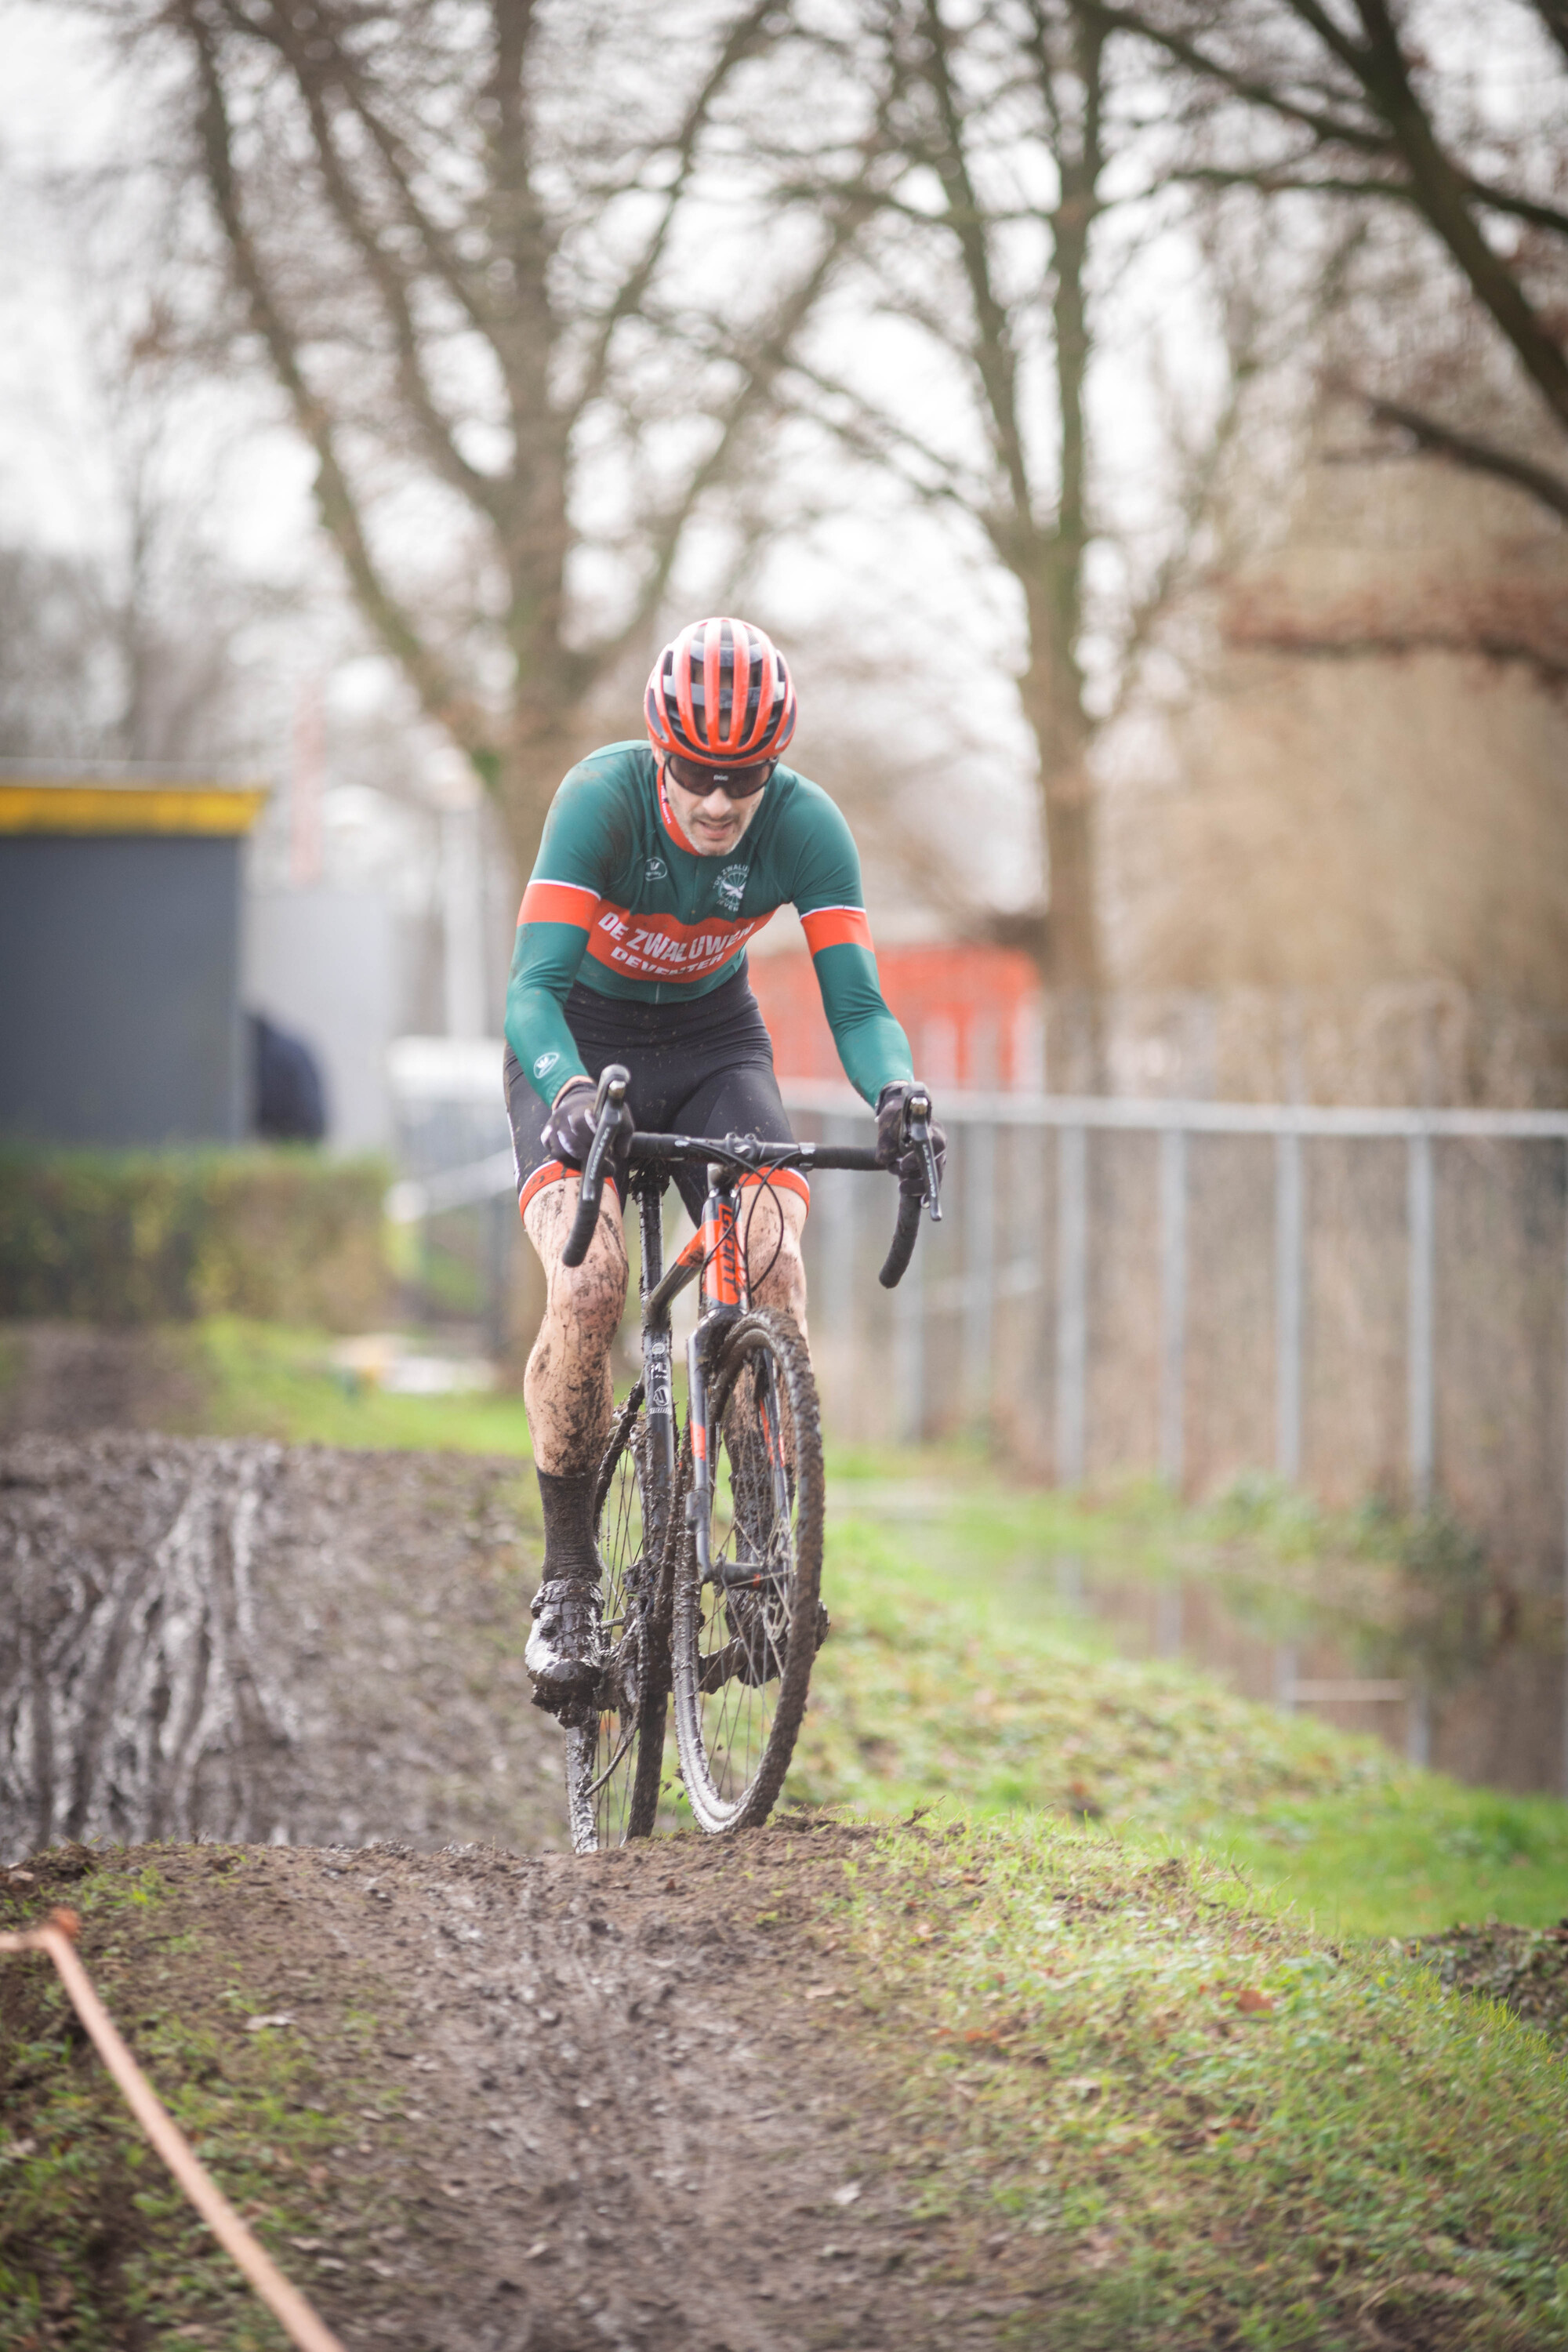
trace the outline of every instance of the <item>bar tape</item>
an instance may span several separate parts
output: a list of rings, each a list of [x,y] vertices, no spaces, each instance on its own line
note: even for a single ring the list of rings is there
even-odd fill
[[[147,2081],[94,1990],[73,1948],[81,1924],[74,1912],[58,1907],[44,1927],[0,1936],[0,1952],[44,1951],[54,1963],[80,2020],[142,2129],[193,2205],[300,2352],[345,2352],[342,2346],[270,2259],[207,2174]]]

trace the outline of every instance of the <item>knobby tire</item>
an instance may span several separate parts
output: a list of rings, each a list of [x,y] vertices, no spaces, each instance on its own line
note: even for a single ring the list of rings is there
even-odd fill
[[[674,1568],[672,1662],[678,1744],[686,1794],[699,1825],[711,1834],[756,1825],[766,1820],[779,1794],[802,1720],[817,1641],[823,1538],[824,1491],[818,1401],[805,1343],[791,1318],[757,1308],[739,1318],[724,1339],[709,1382],[708,1457],[714,1479],[710,1497],[710,1568],[737,1580],[726,1585],[700,1580],[694,1529],[687,1525],[686,1504],[693,1489],[689,1428],[683,1446],[671,1520]],[[738,1580],[753,1571],[761,1589],[749,1590]]]
[[[599,1560],[605,1660],[598,1711],[585,1723],[567,1727],[566,1785],[573,1851],[585,1853],[650,1834],[658,1808],[668,1686],[667,1612],[661,1605],[662,1559],[650,1556],[644,1532],[651,1526],[647,1433],[640,1381],[620,1410],[595,1492],[595,1536]]]

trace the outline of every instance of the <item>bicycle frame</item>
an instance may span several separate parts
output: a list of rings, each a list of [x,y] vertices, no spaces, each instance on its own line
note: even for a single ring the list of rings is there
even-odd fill
[[[667,1181],[662,1173],[651,1171],[635,1176],[631,1187],[638,1207],[641,1243],[640,1295],[642,1328],[643,1381],[648,1439],[648,1497],[650,1525],[646,1535],[647,1557],[655,1563],[663,1558],[670,1498],[675,1486],[677,1441],[672,1375],[672,1339],[667,1295],[664,1298],[662,1202]]]
[[[700,1314],[687,1352],[692,1480],[686,1508],[694,1537],[701,1581],[711,1580],[710,1541],[712,1469],[708,1457],[708,1363],[717,1338],[750,1306],[744,1248],[741,1241],[736,1173],[719,1163],[710,1162],[708,1192],[699,1230],[666,1274],[662,1270],[662,1232],[658,1203],[665,1185],[663,1177],[634,1179],[641,1220],[644,1383],[651,1444],[666,1477],[660,1477],[660,1522],[654,1531],[661,1548],[665,1532],[663,1516],[674,1481],[675,1433],[672,1386],[673,1338],[668,1313],[675,1296],[695,1277],[700,1283]],[[776,1421],[767,1400],[762,1408],[772,1453],[777,1449]],[[760,1585],[766,1578],[755,1569],[748,1578],[724,1580]],[[775,1477],[785,1469],[781,1460],[773,1463]]]
[[[598,1795],[630,1757],[632,1776],[614,1801],[624,1834],[646,1835],[653,1825],[669,1681],[676,1688],[678,1739],[700,1824],[711,1831],[766,1817],[787,1764],[821,1628],[795,1624],[794,1580],[804,1575],[808,1608],[819,1607],[822,1494],[816,1400],[803,1342],[792,1325],[752,1311],[741,1195],[785,1170],[886,1171],[873,1150],[731,1135],[721,1139],[639,1132],[627,1139],[623,1200],[637,1199],[640,1234],[641,1379],[620,1413],[595,1506],[595,1536],[628,1445],[642,1507],[636,1558],[626,1547],[626,1508],[619,1503],[614,1568],[626,1622],[606,1661],[592,1721],[570,1723],[567,1777],[574,1846],[584,1852],[599,1843]],[[750,1779],[733,1801],[712,1779],[713,1756],[727,1757],[737,1723],[749,1750],[754,1740],[748,1716],[720,1717],[714,1749],[700,1717],[705,1699],[734,1686],[759,1690],[782,1676],[789,1696],[775,1719],[768,1701],[758,1729],[767,1777]],[[601,1075],[599,1117],[562,1264],[581,1265],[593,1239],[626,1074],[614,1065]],[[708,1182],[698,1232],[668,1267],[664,1259],[662,1201],[671,1177],[681,1167],[704,1166]],[[688,1351],[689,1408],[683,1460],[673,1390],[672,1302],[693,1281],[699,1285],[699,1312]],[[907,1266],[923,1202],[903,1177],[898,1223],[880,1281],[890,1288]],[[924,1203],[940,1215],[939,1172],[932,1157]],[[806,1543],[801,1554],[795,1512],[803,1494]],[[790,1434],[805,1398],[804,1452]],[[720,1631],[719,1645],[702,1653],[703,1624]],[[675,1522],[674,1497],[685,1488],[681,1525]]]
[[[694,1277],[701,1282],[699,1321],[687,1354],[692,1442],[700,1478],[706,1483],[706,1353],[718,1321],[727,1323],[749,1303],[742,1248],[740,1244],[733,1174],[710,1163],[710,1185],[700,1229],[666,1273],[663,1265],[662,1199],[668,1181],[668,1169],[654,1168],[633,1173],[631,1190],[638,1206],[641,1245],[640,1293],[644,1389],[651,1465],[657,1465],[650,1497],[653,1507],[649,1558],[661,1559],[667,1532],[668,1502],[675,1482],[677,1434],[673,1391],[673,1338],[669,1314],[674,1298]]]

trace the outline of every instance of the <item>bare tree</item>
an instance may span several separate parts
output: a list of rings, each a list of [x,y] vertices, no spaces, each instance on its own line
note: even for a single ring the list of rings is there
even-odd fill
[[[1042,0],[963,16],[940,0],[876,0],[865,12],[860,69],[881,83],[887,176],[870,249],[877,307],[935,341],[954,363],[975,427],[965,446],[846,369],[798,366],[816,410],[857,456],[896,468],[920,499],[953,507],[973,520],[1022,593],[1027,650],[1020,690],[1036,742],[1050,894],[1048,927],[1030,939],[1051,981],[1068,989],[1091,989],[1100,979],[1089,749],[1092,730],[1079,653],[1086,554],[1091,536],[1085,398],[1089,353],[1089,261],[1106,170],[1104,34],[1081,10]],[[1046,184],[1020,159],[1037,139]]]
[[[1092,552],[1114,535],[1091,436],[1091,392],[1104,301],[1159,210],[1134,154],[1144,135],[1135,95],[1112,70],[1109,30],[1085,0],[1005,0],[975,11],[942,0],[866,0],[855,69],[882,92],[874,220],[862,242],[868,301],[886,320],[942,354],[942,389],[907,392],[894,370],[798,362],[789,379],[802,401],[858,457],[894,470],[921,500],[964,517],[1018,590],[1025,643],[1017,688],[1035,744],[1049,903],[992,927],[1035,954],[1050,986],[1068,993],[1095,992],[1103,977],[1097,887],[1093,743],[1119,699],[1114,679],[1091,677],[1084,650],[1090,624],[1108,621],[1107,599],[1091,595]],[[1129,677],[1194,546],[1218,447],[1213,417],[1184,448],[1173,435],[1164,552],[1119,597],[1113,669]],[[1226,401],[1218,436],[1232,429],[1235,403]]]
[[[643,654],[693,522],[735,474],[777,379],[852,237],[866,199],[860,188],[783,240],[744,235],[753,183],[737,123],[752,67],[776,46],[785,13],[772,0],[681,16],[560,0],[103,0],[163,84],[218,236],[234,342],[260,352],[315,460],[315,501],[363,614],[437,719],[498,793],[524,871],[558,775],[584,746],[588,699],[622,661]]]
[[[1560,517],[1568,517],[1568,19],[1559,0],[1521,0],[1444,21],[1431,6],[1364,0],[1121,0],[1095,10],[1104,29],[1136,33],[1169,60],[1184,97],[1184,129],[1199,148],[1183,166],[1193,180],[1386,210],[1418,223],[1445,252],[1473,302],[1512,354],[1534,398],[1536,431],[1499,435],[1392,383],[1356,384],[1368,413],[1425,450],[1514,485]],[[1481,45],[1489,54],[1511,53],[1518,67],[1505,107],[1487,103]],[[1542,433],[1563,456],[1541,457]]]

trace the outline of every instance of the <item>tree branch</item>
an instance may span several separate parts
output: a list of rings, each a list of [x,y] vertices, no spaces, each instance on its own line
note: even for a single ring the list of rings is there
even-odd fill
[[[390,591],[371,553],[358,505],[339,458],[330,418],[304,376],[295,338],[273,299],[243,215],[234,162],[232,130],[218,68],[215,37],[200,0],[177,0],[178,12],[197,59],[202,100],[198,128],[209,184],[252,326],[263,342],[299,427],[317,457],[316,499],[324,524],[339,551],[363,607],[387,647],[406,671],[429,715],[447,728],[477,764],[495,758],[494,732],[419,633],[406,611]]]
[[[720,434],[710,454],[690,471],[679,497],[659,519],[655,532],[655,552],[630,621],[604,655],[609,660],[642,631],[657,611],[666,591],[685,528],[698,504],[727,472],[741,437],[756,412],[771,399],[779,376],[793,363],[793,342],[816,308],[827,283],[875,203],[875,192],[863,183],[849,189],[815,262],[775,308],[772,320],[737,362],[742,370],[741,386],[723,412]]]
[[[1352,0],[1367,36],[1366,86],[1406,164],[1420,212],[1448,249],[1478,299],[1500,328],[1560,424],[1568,429],[1568,360],[1560,342],[1547,331],[1508,264],[1485,239],[1471,214],[1461,178],[1444,152],[1410,81],[1407,64],[1384,0]],[[1300,14],[1311,6],[1313,0],[1286,0]]]
[[[1363,393],[1351,394],[1363,402],[1373,419],[1408,435],[1420,449],[1447,458],[1467,469],[1489,475],[1522,490],[1552,511],[1568,520],[1568,480],[1545,467],[1476,436],[1446,425],[1399,402]]]
[[[1110,5],[1110,0],[1086,0],[1108,31],[1122,31],[1159,47],[1199,79],[1215,83],[1247,103],[1308,128],[1321,141],[1373,155],[1386,154],[1389,142],[1385,131],[1320,111],[1289,97],[1277,88],[1229,67],[1212,53],[1134,8]]]
[[[1180,184],[1227,187],[1248,187],[1264,195],[1286,193],[1330,195],[1350,200],[1393,199],[1418,208],[1419,199],[1408,180],[1352,179],[1327,173],[1300,177],[1310,160],[1310,153],[1287,165],[1246,167],[1187,166],[1170,175]],[[1495,212],[1552,234],[1568,236],[1568,212],[1497,189],[1467,174],[1457,175],[1469,197]]]
[[[441,413],[425,372],[409,300],[410,272],[385,250],[343,165],[326,96],[333,81],[342,86],[346,67],[325,19],[312,19],[311,40],[331,44],[331,55],[323,70],[310,58],[286,14],[273,7],[263,37],[278,48],[295,81],[313,135],[321,180],[332,215],[361,257],[380,299],[392,336],[399,391],[426,456],[438,475],[500,527],[508,501],[504,485],[468,463],[457,446],[452,421]],[[384,145],[384,167],[404,194],[400,175],[395,173]],[[363,123],[371,110],[362,105],[353,110]]]
[[[678,165],[660,215],[641,253],[602,315],[574,405],[576,414],[602,394],[606,378],[610,350],[616,330],[626,318],[637,315],[645,302],[690,180],[701,135],[711,116],[714,104],[738,66],[752,54],[768,20],[777,15],[779,0],[756,0],[733,24],[706,79],[692,102],[673,144]]]

